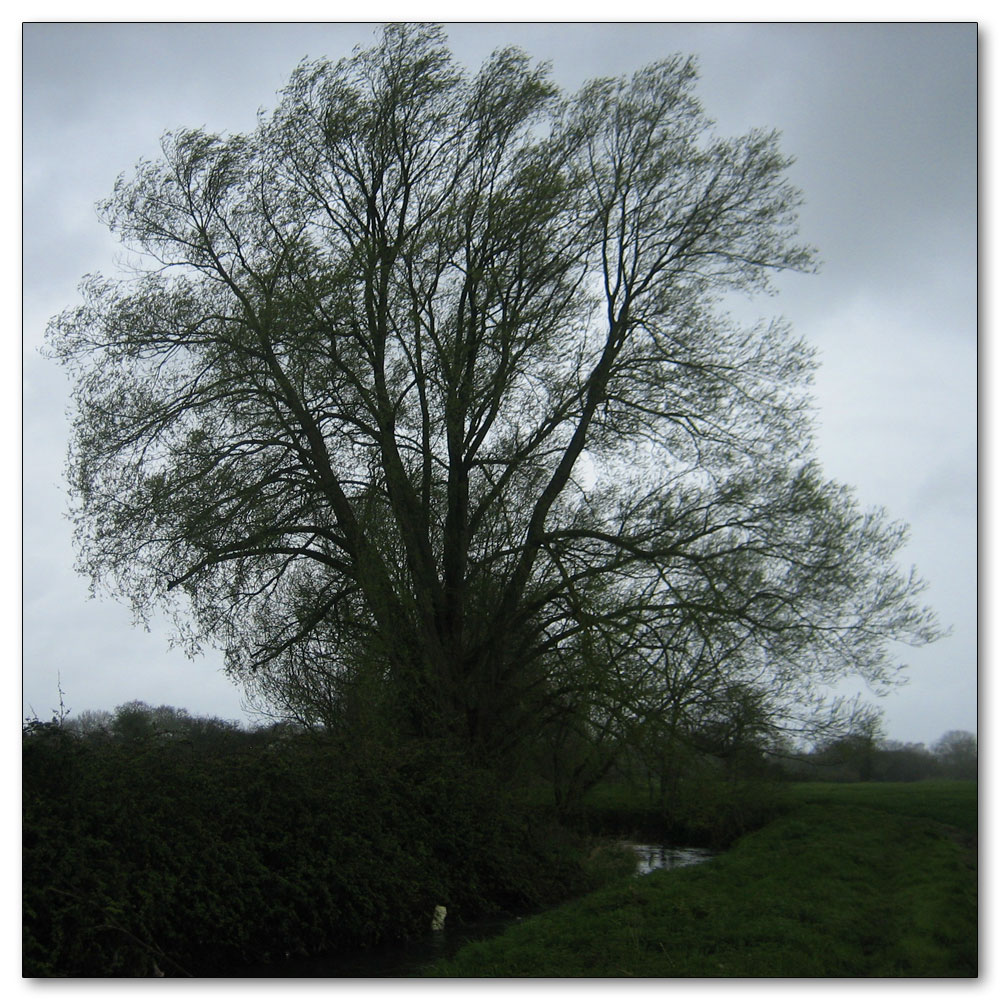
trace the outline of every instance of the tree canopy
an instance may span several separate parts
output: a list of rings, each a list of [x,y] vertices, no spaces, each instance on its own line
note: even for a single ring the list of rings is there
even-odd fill
[[[813,353],[779,321],[743,328],[723,311],[726,295],[767,291],[775,272],[813,269],[813,252],[796,239],[797,193],[774,132],[719,138],[695,96],[695,62],[674,56],[623,79],[598,79],[567,96],[520,50],[500,49],[474,74],[457,67],[438,27],[390,24],[372,47],[337,62],[305,62],[249,135],[168,132],[160,156],[118,180],[101,213],[134,256],[132,274],[85,279],[83,304],[52,320],[49,345],[74,373],[76,411],[69,468],[82,569],[145,612],[169,605],[190,644],[220,644],[232,677],[291,715],[328,724],[379,717],[418,733],[448,733],[493,754],[560,720],[615,733],[667,709],[716,720],[727,704],[766,700],[773,717],[804,718],[818,685],[855,673],[878,690],[896,678],[891,642],[925,643],[935,636],[934,616],[914,602],[921,582],[894,565],[906,530],[823,476],[812,454],[809,390]]]

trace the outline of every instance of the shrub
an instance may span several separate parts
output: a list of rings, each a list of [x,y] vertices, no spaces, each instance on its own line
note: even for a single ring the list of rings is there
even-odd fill
[[[197,744],[141,735],[129,740],[79,739],[60,732],[28,734],[24,742],[24,974],[28,976],[223,975],[241,967],[365,946],[426,931],[434,905],[447,905],[450,919],[538,906],[585,887],[585,877],[567,840],[518,809],[489,772],[476,769],[447,748],[425,744],[385,748],[360,760],[342,745],[306,734]]]

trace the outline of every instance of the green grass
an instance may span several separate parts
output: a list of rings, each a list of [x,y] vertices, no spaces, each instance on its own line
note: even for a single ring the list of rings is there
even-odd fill
[[[977,781],[928,780],[917,782],[883,783],[879,782],[846,784],[826,782],[797,783],[786,786],[794,801],[828,804],[838,803],[870,806],[885,811],[909,816],[929,818],[955,827],[968,835],[975,835],[978,827],[978,804]]]
[[[618,880],[598,892],[515,925],[498,938],[469,945],[450,960],[431,965],[424,975],[476,977],[964,977],[977,976],[977,877],[970,839],[975,833],[976,783],[925,782],[895,785],[804,785],[790,788],[787,812],[704,865]]]

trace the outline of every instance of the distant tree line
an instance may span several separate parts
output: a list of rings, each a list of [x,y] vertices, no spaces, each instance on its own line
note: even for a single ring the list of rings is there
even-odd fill
[[[887,739],[865,732],[859,732],[818,744],[807,754],[796,760],[782,761],[782,770],[790,776],[812,780],[855,781],[913,781],[934,778],[973,780],[978,778],[978,749],[976,736],[966,731],[955,730],[947,732],[929,748],[924,744]]]
[[[976,735],[962,730],[950,730],[930,746],[885,738],[879,714],[866,705],[841,706],[826,735],[806,750],[796,749],[771,716],[760,692],[733,685],[715,700],[710,710],[683,718],[665,714],[611,735],[557,728],[538,734],[531,745],[528,774],[551,783],[557,805],[574,805],[602,779],[642,778],[657,785],[664,804],[680,780],[715,776],[735,780],[764,777],[846,781],[911,781],[931,778],[974,779],[978,778],[978,747]],[[59,729],[63,735],[92,740],[138,741],[160,739],[222,750],[259,746],[296,734],[328,732],[290,718],[251,725],[214,716],[192,716],[186,709],[131,700],[110,710],[87,710],[41,723],[37,718],[26,720],[25,735]]]
[[[248,727],[239,722],[214,716],[193,716],[185,709],[167,705],[152,706],[141,700],[133,700],[117,706],[114,710],[86,710],[64,719],[63,727],[75,736],[95,738],[140,739],[151,737],[222,743],[256,738],[298,728],[293,723],[275,723],[265,726]]]

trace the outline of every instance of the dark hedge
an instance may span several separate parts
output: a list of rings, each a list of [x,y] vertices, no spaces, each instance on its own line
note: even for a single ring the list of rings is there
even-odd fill
[[[435,904],[448,906],[450,920],[541,906],[587,887],[576,853],[562,832],[516,807],[494,776],[441,747],[422,744],[380,749],[365,755],[308,734],[267,738],[238,732],[205,744],[160,735],[130,741],[75,736],[52,724],[28,729],[23,746],[23,854],[24,976],[222,976],[239,966],[360,948],[427,932]]]

